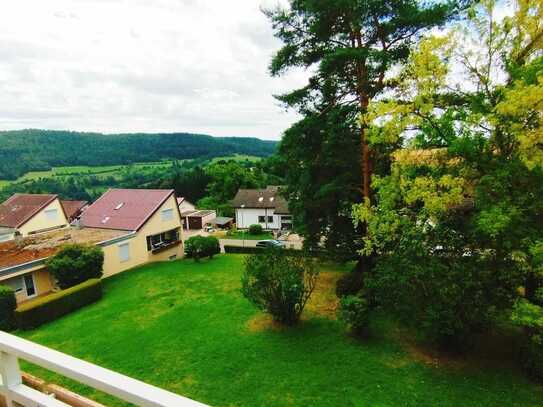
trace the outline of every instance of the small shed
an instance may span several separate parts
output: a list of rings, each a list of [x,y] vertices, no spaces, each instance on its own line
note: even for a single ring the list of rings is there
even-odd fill
[[[216,217],[216,211],[212,210],[198,210],[194,211],[188,211],[182,213],[183,227],[187,230],[198,230],[203,229],[206,224],[211,224]]]
[[[228,229],[232,226],[233,222],[233,218],[227,217],[217,217],[210,223],[217,228],[224,229]]]

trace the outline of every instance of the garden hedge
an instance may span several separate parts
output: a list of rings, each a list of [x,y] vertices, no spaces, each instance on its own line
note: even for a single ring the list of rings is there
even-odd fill
[[[76,310],[84,306],[95,302],[102,297],[102,283],[100,279],[90,279],[85,282],[69,288],[37,299],[21,305],[15,311],[15,319],[18,327],[22,329],[31,329],[51,321]]]
[[[238,254],[255,254],[262,253],[266,248],[252,247],[246,247],[225,245],[224,248],[225,253]],[[304,255],[308,253],[302,250],[287,248],[283,249],[287,254],[294,255]],[[323,257],[327,254],[323,251],[314,251],[310,252],[311,256],[316,257]]]
[[[5,331],[13,329],[15,325],[14,313],[16,306],[16,300],[14,291],[11,287],[0,285],[0,329]]]

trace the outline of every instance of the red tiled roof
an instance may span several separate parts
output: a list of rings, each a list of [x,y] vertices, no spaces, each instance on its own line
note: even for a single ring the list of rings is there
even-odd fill
[[[57,195],[49,194],[22,194],[16,193],[9,198],[4,203],[0,204],[0,226],[14,228],[18,228],[28,221],[42,209],[57,198]]]
[[[89,203],[86,201],[78,201],[64,200],[60,200],[61,204],[64,210],[65,214],[69,221],[71,221],[78,216],[81,212],[81,210]]]
[[[127,189],[110,189],[105,193],[95,202],[84,211],[80,219],[81,225],[85,227],[122,230],[135,231],[139,230],[145,223],[155,212],[174,192],[173,190]]]

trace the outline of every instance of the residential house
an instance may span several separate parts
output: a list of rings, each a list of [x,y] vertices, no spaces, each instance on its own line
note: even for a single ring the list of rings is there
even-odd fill
[[[139,190],[113,189],[108,191],[82,213],[78,227],[61,228],[37,234],[28,234],[10,241],[0,243],[0,283],[13,287],[16,292],[16,298],[19,303],[40,295],[46,294],[55,289],[55,281],[46,269],[46,259],[60,250],[63,245],[76,243],[96,245],[101,247],[104,253],[104,261],[103,274],[107,277],[148,262],[180,258],[183,254],[181,218],[173,190]]]
[[[182,230],[181,216],[173,190],[115,189],[110,189],[82,213],[80,220],[80,226],[84,228],[104,229],[131,232],[131,237],[113,246],[104,247],[104,278],[136,266],[150,262],[164,260],[170,260],[183,257]]]
[[[0,205],[0,242],[10,240],[18,236],[26,236],[66,227],[68,226],[68,221],[62,205],[57,195],[51,194],[22,194],[16,193]]]
[[[60,200],[61,204],[63,208],[69,223],[71,224],[75,221],[78,220],[83,211],[90,205],[87,201],[74,201]]]
[[[47,258],[55,254],[65,244],[88,244],[97,245],[106,250],[110,245],[114,250],[122,241],[133,238],[129,232],[116,230],[96,229],[84,229],[69,227],[32,235],[5,242],[0,243],[0,284],[11,286],[15,291],[17,303],[20,303],[38,296],[50,293],[56,286],[54,279],[49,273],[45,265]]]
[[[245,229],[254,224],[260,224],[264,230],[290,230],[292,227],[292,217],[289,211],[287,202],[280,192],[280,187],[274,186],[269,186],[265,189],[239,189],[232,202],[235,212],[236,224],[239,229]]]

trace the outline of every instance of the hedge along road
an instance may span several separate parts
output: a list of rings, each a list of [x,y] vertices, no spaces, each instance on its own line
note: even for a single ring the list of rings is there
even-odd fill
[[[224,254],[224,245],[230,246],[247,247],[256,247],[258,240],[246,240],[236,239],[238,240],[230,239],[220,239],[221,250]],[[302,249],[302,242],[299,240],[295,241],[284,241],[286,248],[300,250]]]

